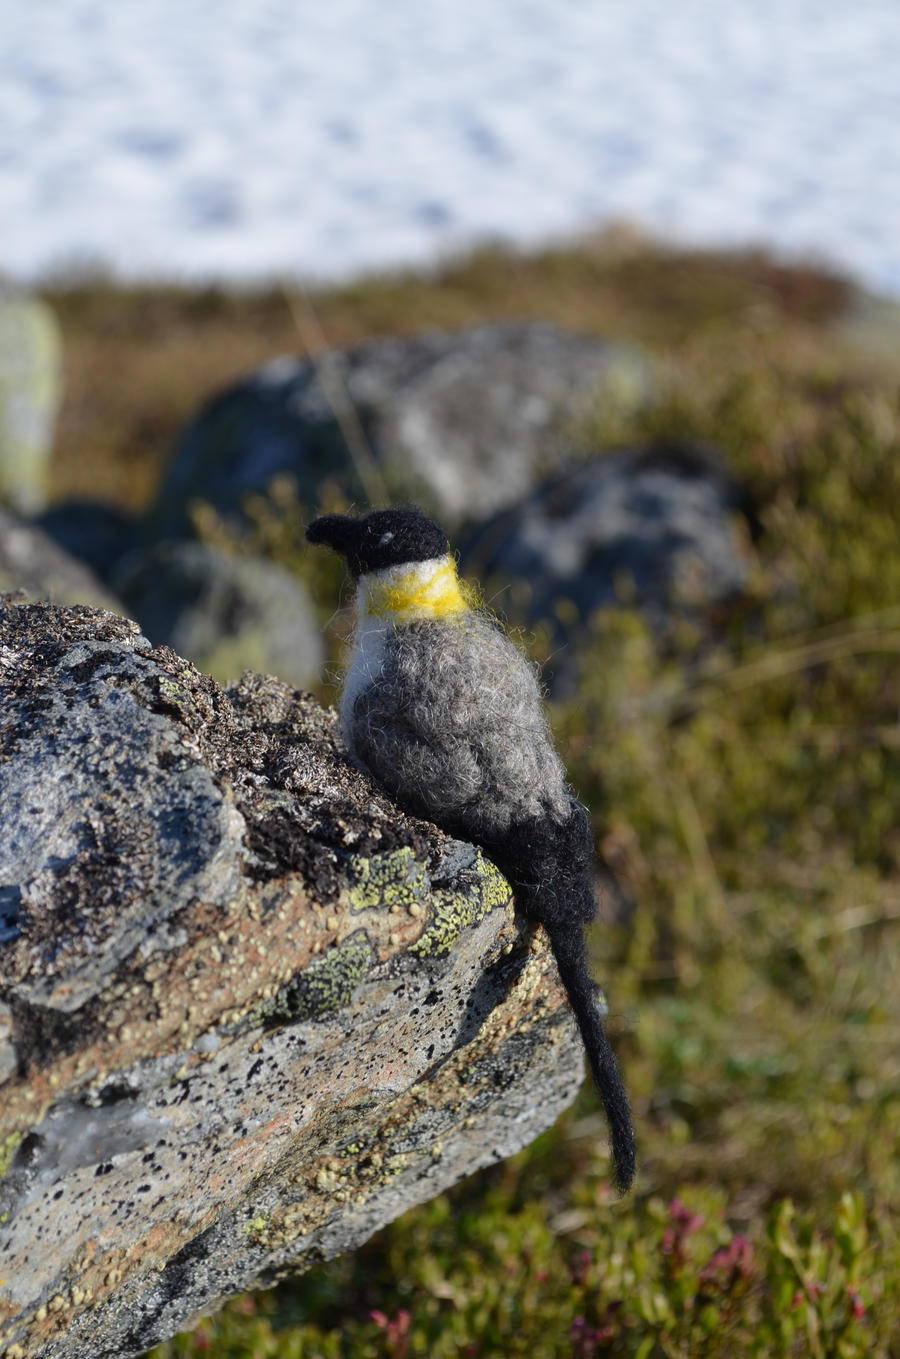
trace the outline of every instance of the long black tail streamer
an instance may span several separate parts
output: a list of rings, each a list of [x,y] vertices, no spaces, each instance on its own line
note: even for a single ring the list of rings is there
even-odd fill
[[[582,1037],[590,1070],[608,1121],[616,1185],[625,1194],[634,1179],[636,1164],[635,1139],[629,1103],[616,1060],[603,1025],[594,984],[589,974],[584,926],[594,918],[596,906],[590,884],[592,849],[589,823],[583,808],[573,800],[571,815],[562,825],[547,818],[512,827],[502,840],[483,844],[512,884],[518,908],[530,919],[545,926],[561,977]]]
[[[616,1184],[621,1194],[627,1192],[634,1178],[636,1167],[635,1137],[629,1103],[616,1059],[602,1023],[594,985],[587,970],[582,929],[568,923],[564,925],[545,924],[563,983],[581,1034],[592,1076],[608,1121]]]

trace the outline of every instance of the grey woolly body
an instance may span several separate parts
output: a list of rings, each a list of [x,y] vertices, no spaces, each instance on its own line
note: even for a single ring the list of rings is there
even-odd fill
[[[553,746],[543,711],[537,679],[526,659],[489,618],[472,612],[445,620],[378,625],[378,666],[368,670],[361,685],[351,666],[346,692],[353,696],[341,711],[344,734],[352,753],[381,783],[411,810],[482,841],[500,838],[511,826],[544,818],[562,824],[571,814],[572,805],[562,765]]]

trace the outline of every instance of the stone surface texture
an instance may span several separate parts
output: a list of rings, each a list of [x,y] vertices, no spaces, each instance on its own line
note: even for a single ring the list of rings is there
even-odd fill
[[[183,433],[151,519],[157,537],[188,535],[190,502],[205,499],[227,517],[238,511],[242,495],[263,490],[278,473],[292,474],[301,500],[312,511],[326,504],[330,495],[358,505],[367,499],[334,412],[334,393],[351,404],[394,500],[414,499],[451,529],[510,503],[529,489],[536,472],[555,464],[565,448],[566,430],[602,402],[631,405],[645,398],[649,387],[647,363],[634,348],[564,332],[548,323],[507,323],[478,326],[453,333],[430,331],[410,337],[368,339],[350,349],[310,359],[279,358],[214,399]]]
[[[524,1146],[572,1100],[583,1073],[581,1049],[545,941],[516,920],[506,883],[477,850],[403,814],[344,757],[333,714],[277,680],[250,674],[225,691],[166,647],[153,650],[136,625],[104,611],[26,603],[0,599],[0,1241],[0,1355],[7,1359],[137,1355],[233,1294],[353,1248],[383,1224],[477,1168]]]

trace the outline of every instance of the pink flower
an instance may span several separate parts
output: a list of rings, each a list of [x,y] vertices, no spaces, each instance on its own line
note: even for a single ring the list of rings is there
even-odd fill
[[[861,1320],[865,1315],[865,1309],[860,1296],[856,1289],[848,1285],[846,1290],[851,1307],[851,1314],[854,1320]]]
[[[718,1291],[729,1292],[740,1282],[749,1278],[753,1271],[753,1248],[748,1239],[740,1234],[736,1234],[727,1246],[716,1251],[701,1271],[699,1276],[700,1290],[708,1292]]]
[[[384,1331],[387,1339],[393,1347],[393,1353],[396,1359],[403,1359],[408,1349],[408,1336],[411,1324],[411,1315],[405,1308],[400,1308],[394,1318],[390,1318],[383,1313],[377,1310],[370,1311],[370,1320]]]
[[[670,1203],[668,1213],[670,1225],[665,1228],[661,1237],[660,1248],[663,1254],[673,1257],[673,1268],[678,1268],[683,1265],[686,1257],[686,1244],[688,1237],[701,1228],[705,1220],[702,1214],[693,1214],[677,1196]]]
[[[570,1327],[569,1338],[572,1343],[572,1359],[594,1359],[598,1346],[608,1346],[615,1340],[617,1333],[616,1316],[623,1304],[621,1300],[615,1300],[608,1304],[598,1326],[589,1326],[582,1316],[577,1316]]]

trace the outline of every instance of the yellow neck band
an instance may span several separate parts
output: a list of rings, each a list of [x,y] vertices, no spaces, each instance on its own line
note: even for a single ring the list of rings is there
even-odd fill
[[[439,620],[464,613],[469,607],[458,579],[455,560],[448,555],[437,563],[420,563],[396,574],[392,570],[376,573],[362,581],[365,610],[369,615],[388,620],[393,623],[407,623],[424,620]]]

